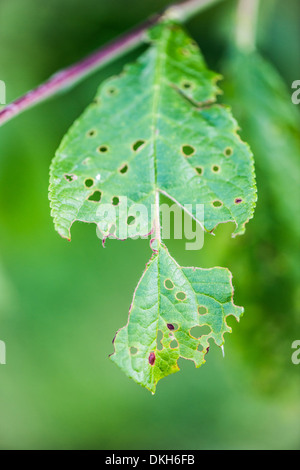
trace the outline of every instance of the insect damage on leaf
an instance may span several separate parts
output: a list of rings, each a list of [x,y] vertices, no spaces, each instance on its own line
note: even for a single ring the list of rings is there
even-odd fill
[[[163,194],[183,208],[192,206],[190,213],[197,221],[197,204],[204,204],[204,230],[212,232],[219,223],[235,222],[234,236],[244,232],[246,223],[253,214],[256,198],[253,158],[248,146],[242,142],[237,133],[238,127],[228,108],[215,104],[219,90],[216,83],[220,76],[208,70],[198,47],[179,25],[169,22],[162,22],[149,31],[149,48],[134,64],[127,66],[120,76],[109,79],[101,85],[96,100],[75,123],[63,140],[51,165],[50,186],[50,198],[55,227],[63,237],[70,238],[70,228],[75,221],[96,223],[104,238],[114,236],[120,222],[126,198],[126,222],[129,232],[123,237],[154,235],[150,242],[153,255],[136,289],[127,325],[116,334],[114,341],[115,351],[110,358],[131,378],[154,393],[160,379],[179,370],[178,359],[183,358],[193,361],[197,367],[204,363],[211,339],[219,346],[223,345],[225,332],[231,331],[226,322],[226,317],[232,315],[239,319],[244,309],[233,304],[233,292],[230,272],[224,268],[201,269],[180,267],[161,243],[159,213],[159,195]],[[142,203],[145,210],[138,227],[136,213]],[[104,218],[100,208],[107,207],[115,209]]]
[[[149,31],[150,48],[133,64],[127,67],[120,76],[109,79],[101,85],[96,99],[75,123],[62,141],[51,166],[50,189],[50,198],[55,227],[62,236],[69,239],[71,226],[76,221],[96,223],[103,235],[108,236],[110,227],[119,223],[119,216],[104,221],[100,208],[104,204],[114,205],[114,201],[123,197],[127,198],[128,215],[134,215],[137,205],[142,203],[150,215],[155,199],[155,193],[159,191],[180,205],[193,204],[192,216],[197,217],[196,204],[203,204],[205,217],[204,228],[211,232],[219,223],[234,222],[236,226],[234,235],[243,233],[245,224],[253,214],[256,198],[256,193],[252,155],[247,145],[242,142],[237,133],[238,127],[228,108],[214,104],[219,90],[216,83],[221,77],[208,69],[198,47],[179,25],[165,22],[156,26]],[[153,221],[146,216],[134,232],[134,236],[147,236],[151,230]]]
[[[232,330],[226,323],[226,318],[232,314],[238,321],[243,312],[242,307],[238,307],[233,304],[233,291],[231,275],[227,269],[218,267],[210,269],[180,267],[168,252],[165,246],[161,244],[153,255],[136,289],[130,311],[127,325],[117,332],[114,342],[115,351],[111,358],[128,376],[151,391],[155,392],[157,382],[168,375],[180,371],[177,362],[179,358],[183,358],[194,361],[196,367],[200,367],[205,361],[205,356],[209,349],[209,340],[213,340],[220,347],[224,341],[223,334]],[[166,280],[171,280],[172,288],[166,287]],[[136,350],[132,355],[132,348]]]

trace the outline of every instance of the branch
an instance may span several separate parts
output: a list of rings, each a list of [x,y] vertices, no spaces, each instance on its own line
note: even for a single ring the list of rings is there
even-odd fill
[[[238,48],[246,52],[253,52],[256,48],[256,42],[257,24],[259,5],[259,0],[239,0],[237,12],[236,43]]]
[[[22,96],[3,108],[0,112],[0,126],[26,110],[43,101],[61,91],[74,85],[93,72],[103,66],[137,47],[144,41],[147,30],[161,19],[167,17],[182,22],[188,21],[188,19],[207,7],[223,0],[188,0],[183,3],[176,4],[169,7],[161,13],[155,15],[147,20],[137,27],[101,48],[77,63],[55,74],[38,87]]]
[[[198,13],[218,2],[223,1],[224,0],[188,0],[184,2],[172,5],[166,9],[165,14],[170,18],[176,20],[180,22],[185,22],[187,21]]]

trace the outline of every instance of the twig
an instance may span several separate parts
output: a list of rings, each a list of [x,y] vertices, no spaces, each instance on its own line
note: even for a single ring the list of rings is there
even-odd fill
[[[0,112],[0,126],[26,110],[43,101],[61,91],[69,88],[83,79],[96,70],[140,45],[143,41],[148,28],[157,23],[163,17],[168,17],[181,22],[187,21],[188,19],[207,7],[223,0],[189,0],[182,3],[172,5],[165,10],[160,14],[155,15],[137,27],[101,48],[77,63],[55,74],[38,87],[22,96],[3,108]]]
[[[257,24],[259,5],[259,0],[239,0],[237,12],[236,43],[239,49],[241,49],[246,52],[253,52],[256,48],[256,42]]]

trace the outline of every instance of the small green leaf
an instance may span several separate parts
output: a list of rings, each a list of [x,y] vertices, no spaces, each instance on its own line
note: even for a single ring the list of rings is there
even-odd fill
[[[138,204],[142,203],[150,214],[158,190],[181,206],[193,204],[192,215],[197,218],[196,204],[204,204],[204,228],[210,232],[220,223],[231,221],[237,225],[234,234],[243,233],[245,224],[253,214],[256,198],[253,162],[252,155],[247,145],[242,142],[237,133],[238,127],[228,108],[213,103],[219,91],[215,82],[221,77],[208,70],[199,49],[180,26],[172,23],[164,23],[156,26],[149,33],[150,47],[135,64],[126,67],[122,74],[103,83],[94,102],[73,126],[64,139],[51,166],[50,191],[51,207],[56,229],[63,237],[70,238],[70,227],[76,220],[96,223],[103,234],[109,234],[111,225],[118,225],[120,216],[103,219],[100,206],[104,203],[113,205],[121,197],[127,197],[128,215],[133,216]],[[149,217],[143,219],[134,235],[146,236],[152,229],[152,221]]]
[[[210,269],[180,267],[170,255],[164,245],[159,245],[148,265],[136,289],[130,311],[128,323],[125,327],[118,331],[114,341],[115,351],[111,358],[128,376],[154,393],[158,381],[164,377],[179,370],[177,360],[181,358],[192,360],[198,368],[205,362],[205,356],[208,351],[210,338],[220,347],[224,342],[223,336],[225,332],[231,332],[231,328],[226,324],[226,316],[233,315],[238,320],[243,312],[242,307],[238,307],[233,304],[233,290],[230,273],[227,269],[218,267]]]

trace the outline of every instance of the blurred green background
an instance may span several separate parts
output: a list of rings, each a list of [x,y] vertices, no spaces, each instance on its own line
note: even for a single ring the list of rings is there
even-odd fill
[[[101,80],[121,71],[124,63],[138,56],[138,50],[93,75],[71,90],[23,114],[0,129],[0,337],[7,345],[7,365],[0,365],[0,449],[300,449],[300,366],[291,363],[291,343],[300,337],[299,304],[299,179],[299,107],[291,104],[291,83],[300,77],[300,5],[298,1],[265,0],[262,4],[258,26],[258,47],[269,64],[263,66],[258,58],[237,54],[234,42],[236,0],[226,0],[194,18],[187,26],[199,44],[210,67],[226,74],[222,100],[232,105],[234,113],[239,119],[242,137],[248,140],[255,154],[259,197],[256,216],[248,225],[244,236],[232,240],[230,224],[218,227],[215,237],[206,236],[204,248],[200,252],[184,251],[184,241],[170,240],[169,250],[181,264],[205,267],[226,266],[233,272],[236,304],[245,306],[245,314],[240,324],[230,322],[234,334],[225,336],[225,359],[218,347],[212,345],[205,365],[198,370],[188,361],[180,361],[181,371],[160,382],[155,397],[128,379],[107,357],[114,350],[111,342],[117,329],[126,323],[133,292],[150,254],[148,240],[118,242],[109,240],[104,250],[93,226],[78,223],[73,226],[71,244],[55,233],[50,214],[48,196],[49,165],[63,135],[92,99]],[[0,79],[7,83],[7,102],[36,86],[56,71],[67,66],[165,6],[169,2],[156,0],[48,0],[0,0]]]

